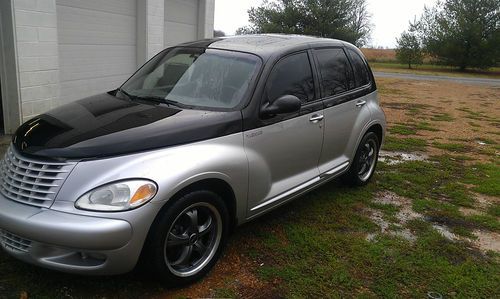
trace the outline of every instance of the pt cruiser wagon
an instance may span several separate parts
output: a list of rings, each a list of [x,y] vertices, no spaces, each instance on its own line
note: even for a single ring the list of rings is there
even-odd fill
[[[132,270],[140,260],[168,284],[177,285],[188,283],[200,278],[216,263],[232,228],[273,209],[336,177],[352,185],[365,185],[373,175],[385,129],[385,118],[378,102],[376,85],[371,71],[361,52],[354,46],[342,41],[299,36],[273,35],[257,35],[197,41],[166,49],[150,60],[118,89],[61,106],[27,121],[18,129],[0,166],[0,245],[6,252],[19,259],[43,267],[73,273],[106,275],[123,273]]]

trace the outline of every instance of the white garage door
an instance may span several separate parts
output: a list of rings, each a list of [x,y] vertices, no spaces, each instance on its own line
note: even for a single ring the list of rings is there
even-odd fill
[[[199,0],[165,0],[165,35],[164,39],[166,47],[189,41],[193,41],[198,39],[198,10]]]
[[[61,86],[61,100],[66,102],[107,91],[116,88],[136,70],[136,0],[57,0],[57,10],[60,76]]]

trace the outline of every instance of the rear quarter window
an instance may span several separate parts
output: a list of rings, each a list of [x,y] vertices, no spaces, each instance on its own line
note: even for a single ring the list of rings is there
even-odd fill
[[[339,48],[327,48],[325,49],[320,49],[314,50],[314,52],[318,62],[318,66],[321,77],[321,88],[323,97],[327,97],[339,94],[347,91],[355,87],[354,79],[352,73],[352,69],[348,59],[343,49]]]
[[[355,81],[356,83],[356,87],[360,87],[369,84],[371,80],[370,79],[369,70],[368,72],[367,66],[364,60],[358,53],[351,49],[348,49],[349,55],[351,59],[351,63],[353,68]]]

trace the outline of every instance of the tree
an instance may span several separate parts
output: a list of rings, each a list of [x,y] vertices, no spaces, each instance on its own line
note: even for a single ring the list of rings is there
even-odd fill
[[[271,1],[265,0],[260,7],[252,7],[248,12],[251,25],[237,29],[237,34],[268,33],[276,33],[303,34],[324,37],[341,39],[360,46],[364,45],[369,39],[372,25],[370,21],[371,17],[367,9],[366,0],[281,0]]]
[[[417,22],[413,23],[410,23],[410,29],[407,33],[405,30],[397,40],[396,57],[399,62],[404,64],[408,64],[408,68],[411,69],[413,64],[422,64],[424,55],[420,40],[417,31],[418,23]]]
[[[480,68],[486,68],[496,65],[500,60],[500,1],[496,0],[445,0],[439,3],[433,8],[426,8],[419,22],[422,41],[426,51],[442,63],[459,67],[462,71],[469,67]]]
[[[366,45],[370,41],[370,37],[372,29],[371,16],[367,8],[367,3],[364,1],[353,1],[354,8],[352,12],[352,17],[350,26],[356,34],[355,38],[359,41],[355,43],[361,46]]]
[[[226,36],[225,32],[221,30],[214,30],[213,36],[216,37],[222,37]]]

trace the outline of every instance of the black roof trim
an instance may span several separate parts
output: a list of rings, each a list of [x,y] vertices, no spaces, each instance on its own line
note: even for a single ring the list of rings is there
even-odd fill
[[[223,38],[213,38],[209,39],[205,39],[194,41],[183,43],[177,46],[184,47],[191,47],[208,48],[211,44],[221,40]]]

